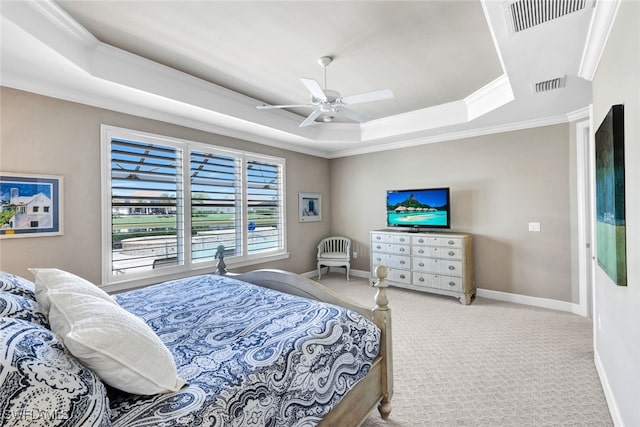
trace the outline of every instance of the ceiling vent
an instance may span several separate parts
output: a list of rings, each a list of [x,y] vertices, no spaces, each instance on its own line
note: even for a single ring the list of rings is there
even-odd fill
[[[564,88],[566,85],[566,76],[556,78],[540,82],[538,82],[533,85],[533,89],[534,93],[542,93],[557,89]]]
[[[518,32],[541,24],[574,12],[584,9],[587,4],[588,0],[518,0],[508,2],[508,13],[511,19],[513,31]]]

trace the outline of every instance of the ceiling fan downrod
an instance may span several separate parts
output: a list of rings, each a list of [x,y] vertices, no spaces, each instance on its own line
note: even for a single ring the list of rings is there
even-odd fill
[[[318,61],[319,64],[323,67],[324,87],[325,91],[327,88],[327,82],[326,84],[327,78],[326,80],[327,69],[328,65],[330,65],[333,59],[332,57],[328,56],[322,56]]]

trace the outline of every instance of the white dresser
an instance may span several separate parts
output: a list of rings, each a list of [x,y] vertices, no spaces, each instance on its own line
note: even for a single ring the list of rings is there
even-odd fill
[[[475,293],[473,269],[473,235],[466,233],[442,232],[413,232],[389,230],[371,230],[371,272],[375,271],[376,265],[383,264],[389,268],[387,281],[392,285],[422,291],[435,293],[457,297],[464,304],[470,304],[472,297]]]

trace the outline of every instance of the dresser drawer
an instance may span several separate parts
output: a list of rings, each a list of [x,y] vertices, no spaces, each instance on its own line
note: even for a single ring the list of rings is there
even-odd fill
[[[411,260],[410,256],[397,255],[393,254],[375,252],[371,254],[372,266],[374,268],[378,265],[382,264],[391,269],[395,269],[410,270],[411,266]]]
[[[437,258],[458,260],[462,260],[462,249],[450,247],[430,247],[430,256]]]
[[[377,252],[372,252],[371,257],[372,263],[374,268],[379,265],[382,264],[386,265],[388,261],[388,254],[381,253]]]
[[[388,257],[389,268],[400,269],[409,270],[411,265],[411,260],[409,256],[392,255]]]
[[[436,274],[424,273],[418,273],[414,272],[412,279],[412,285],[421,286],[432,288],[461,292],[463,288],[463,282],[462,278]]]
[[[417,246],[412,246],[411,251],[412,251],[412,255],[417,256],[429,257],[447,259],[451,259],[462,260],[462,249],[441,247]]]
[[[372,243],[391,243],[391,235],[387,234],[380,234],[375,233],[371,234],[371,239]]]
[[[462,277],[463,275],[463,267],[462,262],[458,261],[439,260],[439,273],[443,274]]]
[[[389,269],[388,278],[390,280],[401,283],[410,284],[411,282],[411,272],[407,270],[395,269]]]
[[[437,275],[426,273],[422,273],[414,272],[412,275],[412,284],[416,286],[426,287],[431,288],[439,288],[439,276]]]
[[[412,236],[411,239],[411,244],[417,246],[428,246],[432,244],[433,242],[433,238],[430,238],[426,236]]]
[[[430,245],[436,246],[456,248],[462,248],[462,239],[458,238],[436,237],[433,238],[433,243]]]
[[[412,246],[411,251],[412,249],[412,255],[417,256],[422,256],[426,257],[431,256],[431,249],[433,248],[426,246]]]
[[[390,243],[394,244],[409,245],[410,245],[411,241],[409,236],[401,235],[389,235],[390,241]]]
[[[406,255],[410,255],[411,251],[411,247],[408,245],[395,244],[391,244],[390,246],[389,244],[389,252],[396,254]]]
[[[374,252],[389,252],[390,250],[390,246],[388,243],[378,242],[373,242],[372,240],[371,251]]]
[[[456,277],[441,275],[440,280],[439,286],[441,289],[445,289],[453,291],[457,291],[459,292],[463,290],[463,281],[462,277]]]
[[[428,258],[412,257],[412,270],[420,272],[428,272],[437,274],[441,272],[439,260],[435,259]]]

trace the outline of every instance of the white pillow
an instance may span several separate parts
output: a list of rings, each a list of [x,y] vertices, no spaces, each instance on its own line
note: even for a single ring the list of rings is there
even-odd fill
[[[35,275],[36,297],[41,311],[46,315],[48,314],[50,305],[48,294],[53,291],[67,291],[87,295],[91,295],[112,303],[117,304],[115,300],[104,291],[92,283],[80,277],[68,272],[54,268],[30,268],[29,270]]]
[[[147,395],[179,390],[186,383],[178,377],[173,356],[152,329],[141,319],[117,305],[91,295],[84,295],[61,291],[49,292],[50,306],[49,321],[52,331],[62,338],[67,349],[86,366],[93,370],[104,382],[116,388],[130,393]]]

